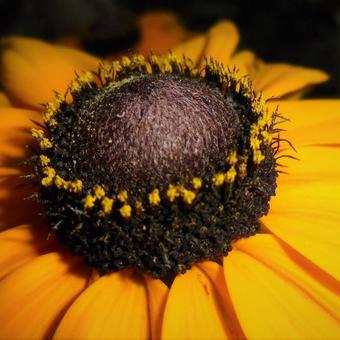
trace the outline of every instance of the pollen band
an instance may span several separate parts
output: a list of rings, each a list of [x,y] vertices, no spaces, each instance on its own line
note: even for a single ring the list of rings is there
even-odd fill
[[[259,218],[268,212],[270,198],[275,192],[277,173],[272,138],[276,113],[271,113],[266,109],[264,100],[253,91],[250,81],[246,78],[237,79],[236,74],[213,61],[208,61],[201,70],[194,69],[190,60],[184,57],[180,59],[171,53],[166,57],[150,56],[147,62],[139,55],[102,65],[96,73],[86,73],[73,80],[65,96],[57,95],[55,103],[47,103],[45,115],[46,131],[34,129],[32,133],[37,139],[41,148],[36,167],[41,183],[40,195],[53,232],[77,254],[84,256],[89,264],[107,272],[128,267],[135,267],[156,277],[162,278],[171,274],[183,272],[194,263],[203,260],[217,260],[229,251],[233,240],[255,234],[259,227]]]

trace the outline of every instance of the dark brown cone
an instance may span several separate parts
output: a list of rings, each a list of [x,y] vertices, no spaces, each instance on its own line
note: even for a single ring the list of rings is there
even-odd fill
[[[89,169],[81,169],[81,173],[93,173],[98,178],[104,179],[103,184],[114,190],[125,189],[137,196],[153,189],[177,182],[186,177],[200,176],[221,162],[225,162],[226,157],[235,143],[240,123],[236,103],[230,98],[224,98],[219,89],[215,89],[202,82],[171,75],[159,75],[155,76],[142,76],[131,80],[119,86],[103,88],[94,98],[84,104],[80,112],[77,129],[79,138],[87,145],[78,156],[79,164],[89,165]]]

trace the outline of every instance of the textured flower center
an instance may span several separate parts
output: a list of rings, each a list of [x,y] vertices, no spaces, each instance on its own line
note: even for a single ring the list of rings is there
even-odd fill
[[[42,184],[40,194],[53,233],[75,253],[83,256],[89,264],[104,273],[133,266],[156,277],[164,278],[186,270],[194,263],[204,260],[217,261],[231,250],[231,242],[236,239],[253,235],[259,230],[259,218],[268,212],[270,198],[275,192],[277,174],[272,139],[275,114],[269,113],[261,96],[256,95],[247,79],[239,80],[222,66],[210,61],[200,70],[194,69],[188,59],[179,60],[172,54],[162,59],[152,55],[146,63],[141,56],[126,57],[120,62],[102,65],[98,74],[86,73],[70,84],[68,98],[57,95],[58,107],[51,103],[46,105],[45,120],[47,132],[37,129],[31,130],[41,147],[36,168]]]
[[[195,177],[200,177],[225,160],[234,147],[240,126],[238,104],[230,97],[223,97],[219,90],[199,81],[171,75],[156,75],[134,77],[120,86],[107,86],[81,105],[74,126],[74,130],[68,141],[69,145],[69,152],[77,163],[76,172],[98,181],[111,190],[125,189],[137,198],[155,188]]]

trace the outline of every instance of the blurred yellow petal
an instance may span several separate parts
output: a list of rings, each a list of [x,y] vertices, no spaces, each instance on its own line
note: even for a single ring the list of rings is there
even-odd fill
[[[306,184],[279,186],[277,196],[273,197],[270,203],[271,207],[269,214],[261,219],[270,231],[335,278],[340,281],[340,251],[340,241],[339,237],[340,225],[340,207],[339,202],[340,182],[324,182],[320,181]]]
[[[340,323],[333,318],[304,292],[300,290],[290,281],[256,259],[234,248],[224,260],[225,279],[238,318],[247,338],[256,339],[334,339],[338,337],[340,330]]]
[[[57,339],[149,339],[149,326],[147,296],[147,292],[143,278],[137,274],[133,275],[129,272],[124,271],[106,275],[102,277],[89,286],[81,296],[74,302],[65,315],[57,329],[54,338]]]
[[[41,211],[40,205],[35,202],[23,199],[30,196],[38,189],[30,185],[28,180],[18,176],[20,175],[26,175],[28,171],[32,173],[32,169],[28,169],[23,166],[18,165],[33,154],[25,147],[33,144],[33,138],[28,130],[36,125],[31,120],[41,122],[41,116],[38,112],[7,107],[9,108],[0,108],[0,172],[2,176],[0,180],[0,229],[27,223],[28,222],[32,223],[41,218],[37,215]]]
[[[69,83],[75,76],[75,72],[81,72],[87,70],[95,70],[98,66],[99,61],[83,52],[64,47],[57,47],[41,41],[30,38],[17,37],[13,37],[2,40],[1,69],[1,76],[4,87],[8,96],[15,102],[21,105],[36,109],[41,109],[40,104],[52,100],[54,96],[54,90],[64,94]]]
[[[87,281],[87,272],[79,262],[79,259],[73,256],[62,256],[57,253],[51,253],[39,257],[16,270],[0,281],[0,299],[1,303],[0,314],[0,339],[18,338],[23,339],[43,339],[51,337],[52,334],[62,316],[70,304],[81,292],[85,288]]]
[[[308,86],[318,84],[326,81],[330,78],[326,73],[320,70],[290,65],[288,64],[269,64],[259,63],[257,70],[253,74],[252,79],[254,86],[258,91],[262,91],[265,98],[277,98],[299,90],[301,90]]]
[[[251,51],[247,50],[242,50],[244,51],[239,52],[232,56],[229,63],[229,68],[233,68],[235,65],[238,70],[238,76],[241,77],[246,75],[251,77],[254,70],[254,65],[256,58],[255,54]]]
[[[239,33],[237,28],[232,22],[228,21],[221,21],[215,25],[208,31],[207,36],[207,41],[203,53],[206,58],[212,58],[225,65],[229,65],[231,57],[236,48],[239,41]]]
[[[196,64],[200,61],[203,55],[204,45],[205,47],[206,41],[206,37],[204,36],[198,36],[196,37],[191,39],[179,45],[175,48],[173,50],[174,54],[180,58],[184,56],[188,57],[189,58]]]
[[[167,11],[152,11],[144,13],[140,16],[138,21],[140,40],[137,44],[134,49],[143,54],[148,55],[152,51],[156,53],[164,53],[175,47],[186,39],[192,34],[186,29],[174,13]]]
[[[15,227],[0,233],[0,279],[18,267],[40,255],[43,251],[47,251],[51,248],[52,242],[47,240],[48,233],[46,228],[33,227],[29,225],[20,225],[22,226]]]
[[[295,261],[291,259],[290,254],[288,250],[285,251],[278,241],[273,235],[265,234],[259,234],[252,237],[235,242],[235,248],[251,256],[287,280],[293,283],[296,287],[302,291],[321,306],[334,318],[340,322],[340,296],[329,290],[320,283],[320,282],[304,271],[303,264]]]
[[[1,92],[0,93],[0,107],[10,107],[11,105],[9,98],[7,97],[5,93]]]
[[[5,161],[9,158],[26,158],[28,154],[25,145],[32,144],[33,138],[30,133],[30,128],[36,127],[32,120],[42,123],[41,114],[35,111],[6,107],[8,108],[0,108],[0,165],[8,165]]]
[[[150,318],[151,330],[151,339],[160,339],[161,335],[162,323],[164,312],[165,305],[168,294],[168,288],[161,280],[155,279],[147,275],[143,275],[146,282],[147,291],[148,295],[148,302]]]
[[[289,101],[277,101],[269,103],[269,108],[274,111],[277,107],[284,117],[288,118],[291,121],[278,126],[288,130],[281,135],[290,140],[296,146],[302,145],[319,144],[331,144],[336,143],[340,144],[340,100],[311,100]]]
[[[228,339],[226,326],[220,309],[218,296],[212,282],[209,279],[200,269],[194,267],[183,274],[176,277],[174,282],[171,287],[164,314],[162,333],[162,339]]]

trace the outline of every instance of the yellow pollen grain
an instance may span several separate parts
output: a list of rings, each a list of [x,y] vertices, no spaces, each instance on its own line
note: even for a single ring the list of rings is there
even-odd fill
[[[62,188],[66,189],[66,184],[67,182],[62,178],[58,175],[57,175],[54,180],[54,183],[58,189]]]
[[[253,152],[253,159],[256,164],[260,164],[265,158],[266,157],[262,154],[261,150],[256,150],[254,151]]]
[[[90,209],[94,207],[96,199],[96,197],[91,195],[87,195],[85,199],[83,199],[83,205],[85,209]]]
[[[39,156],[40,162],[40,164],[43,166],[48,166],[46,165],[50,164],[50,160],[49,157],[48,157],[45,155],[41,155]]]
[[[227,172],[225,176],[225,178],[226,182],[231,183],[233,183],[235,180],[237,174],[236,170],[234,166],[232,166]]]
[[[192,179],[192,185],[195,190],[197,190],[201,188],[202,186],[202,179],[197,177],[196,177]]]
[[[213,176],[212,181],[213,185],[217,186],[221,186],[224,183],[225,179],[225,174],[221,173],[218,173]]]
[[[182,191],[182,195],[184,202],[188,203],[186,204],[191,204],[196,197],[196,196],[195,192],[191,191],[192,190],[183,189]]]
[[[81,180],[78,179],[72,182],[69,182],[68,187],[67,189],[71,192],[76,193],[81,192],[83,188],[83,184]]]
[[[112,210],[114,200],[110,198],[106,197],[104,197],[101,202],[101,205],[104,213],[106,214],[110,214]]]
[[[47,177],[42,178],[41,183],[42,185],[48,187],[46,186],[51,186],[53,184],[55,176],[56,176],[56,172],[52,167],[48,167],[43,168],[43,174]]]
[[[129,58],[125,56],[123,56],[121,62],[124,68],[125,67],[130,67],[128,66],[132,63],[131,62],[130,58]]]
[[[227,159],[227,161],[228,161],[230,165],[234,165],[238,162],[236,161],[238,160],[236,151],[232,151],[229,155]]]
[[[127,218],[131,217],[132,209],[130,205],[126,204],[125,204],[119,209],[121,210],[119,210],[122,217]]]
[[[105,191],[103,187],[99,185],[95,185],[93,189],[94,194],[96,198],[100,200],[101,199],[105,196]]]
[[[158,189],[154,189],[148,196],[149,200],[149,203],[152,205],[159,205],[160,201],[161,201],[159,193],[159,190]]]
[[[167,196],[170,202],[174,202],[174,201],[178,196],[179,198],[180,193],[177,187],[173,185],[169,185],[169,187],[166,193]]]
[[[117,196],[117,197],[119,201],[124,203],[125,202],[126,202],[128,198],[128,194],[126,190],[122,190],[124,191],[120,191]]]

